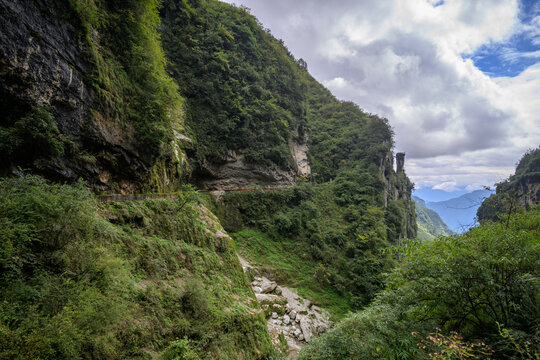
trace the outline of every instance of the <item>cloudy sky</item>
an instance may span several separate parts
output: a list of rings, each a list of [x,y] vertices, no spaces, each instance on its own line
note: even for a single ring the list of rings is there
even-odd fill
[[[492,185],[510,175],[525,150],[540,146],[540,0],[228,0],[228,2],[246,6],[274,36],[282,39],[295,57],[306,60],[311,74],[330,89],[340,99],[353,101],[366,111],[388,118],[396,134],[396,151],[406,151],[406,171],[418,188],[431,188],[449,191],[470,190]]]

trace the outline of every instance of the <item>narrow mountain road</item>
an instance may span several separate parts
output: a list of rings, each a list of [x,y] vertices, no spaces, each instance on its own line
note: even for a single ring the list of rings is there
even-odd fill
[[[99,202],[104,203],[120,202],[135,201],[139,201],[151,199],[169,199],[173,200],[178,197],[178,193],[153,193],[151,194],[113,194],[95,195]],[[216,195],[221,195],[227,193],[245,192],[249,192],[259,190],[252,188],[250,189],[242,189],[220,190],[198,190],[197,192],[201,193],[205,193]],[[284,188],[259,188],[264,191],[279,190]]]

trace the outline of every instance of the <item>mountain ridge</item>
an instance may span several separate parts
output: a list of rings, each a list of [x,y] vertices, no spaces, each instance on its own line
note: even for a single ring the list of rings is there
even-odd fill
[[[481,204],[483,200],[491,194],[491,190],[475,190],[475,191],[444,201],[426,203],[427,207],[437,212],[444,221],[454,232],[461,233],[472,227],[476,224],[475,218],[477,209]]]

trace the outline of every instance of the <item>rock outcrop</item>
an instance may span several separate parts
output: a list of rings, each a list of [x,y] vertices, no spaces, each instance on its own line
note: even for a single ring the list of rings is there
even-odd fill
[[[298,177],[307,178],[311,177],[311,170],[308,159],[307,133],[305,135],[293,137],[290,143],[290,150],[295,166],[287,169],[280,168],[274,165],[272,166],[247,162],[242,152],[230,150],[225,158],[220,163],[205,161],[195,175],[194,179],[198,186],[207,190],[222,190],[227,191],[241,189],[249,189],[256,185],[266,189],[276,189],[285,188],[294,185]]]
[[[198,171],[195,177],[196,184],[203,189],[210,190],[224,190],[249,189],[256,185],[266,189],[276,189],[288,187],[295,183],[295,173],[291,169],[287,170],[281,169],[276,166],[269,166],[247,162],[244,155],[233,151],[229,151],[226,158],[220,163],[215,163],[205,162]]]
[[[379,165],[379,169],[384,185],[384,206],[388,207],[389,203],[393,201],[401,202],[402,221],[401,232],[398,236],[400,240],[406,238],[415,238],[417,233],[417,227],[415,213],[414,209],[415,205],[412,199],[412,190],[414,186],[408,178],[405,172],[405,153],[396,153],[397,168],[395,173],[393,170],[394,161],[392,152],[388,152]]]
[[[60,132],[70,144],[64,155],[40,160],[38,166],[32,158],[26,164],[11,158],[0,161],[0,176],[16,171],[18,166],[29,168],[53,180],[72,182],[82,177],[96,190],[111,190],[124,193],[133,193],[150,184],[152,176],[159,177],[165,184],[177,176],[174,162],[186,163],[182,149],[176,148],[176,159],[162,159],[163,166],[155,168],[156,161],[143,149],[132,124],[121,117],[113,104],[98,95],[93,76],[95,66],[87,48],[80,42],[81,37],[80,30],[74,27],[76,20],[70,19],[67,1],[53,0],[39,1],[35,0],[23,1],[0,0],[0,126],[10,126],[14,119],[22,117],[35,107],[47,106],[52,114]],[[92,41],[99,42],[100,36],[99,31],[93,30]]]
[[[297,133],[295,137],[291,141],[291,153],[293,157],[296,169],[296,175],[301,177],[308,178],[311,176],[311,168],[308,159],[308,134],[304,131]]]

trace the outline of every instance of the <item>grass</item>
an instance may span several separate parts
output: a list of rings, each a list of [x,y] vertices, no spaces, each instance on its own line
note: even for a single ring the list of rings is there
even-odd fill
[[[298,294],[312,301],[328,311],[334,319],[341,319],[351,311],[348,301],[333,290],[330,286],[326,286],[317,281],[314,275],[317,270],[317,264],[310,260],[308,256],[302,256],[304,253],[295,242],[284,237],[277,242],[257,229],[244,229],[231,235],[235,240],[237,252],[254,266],[260,267],[275,273],[276,279],[280,284],[297,290]]]
[[[48,184],[36,175],[0,180],[0,358],[65,359],[91,358],[96,359],[154,358],[175,359],[262,359],[273,355],[275,351],[268,336],[264,315],[260,312],[247,278],[240,266],[232,240],[214,235],[222,227],[212,214],[199,205],[196,197],[183,204],[181,194],[177,200],[154,200],[100,204],[80,183],[76,186]]]

